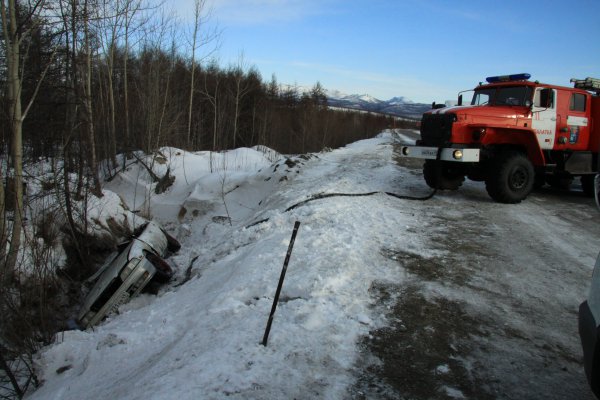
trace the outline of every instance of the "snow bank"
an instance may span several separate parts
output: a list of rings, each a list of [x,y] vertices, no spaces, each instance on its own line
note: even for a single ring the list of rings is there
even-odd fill
[[[600,237],[600,227],[589,217],[594,201],[574,196],[561,203],[549,195],[534,194],[520,205],[501,205],[491,202],[480,182],[466,182],[459,192],[445,192],[425,203],[399,199],[379,193],[363,197],[332,197],[301,203],[315,194],[389,192],[419,196],[431,193],[419,172],[398,166],[392,160],[392,135],[386,134],[332,151],[308,156],[270,158],[268,152],[251,149],[217,155],[162,149],[162,161],[153,170],[158,176],[170,169],[175,183],[162,194],[153,194],[154,183],[137,163],[107,185],[133,208],[143,205],[179,239],[183,248],[168,261],[177,267],[176,280],[157,296],[143,295],[128,303],[92,331],[63,333],[55,344],[38,353],[38,373],[44,383],[31,399],[117,398],[122,399],[207,399],[350,398],[358,375],[368,368],[358,363],[384,362],[362,354],[358,343],[377,339],[377,328],[402,320],[405,348],[418,344],[417,331],[435,328],[420,325],[421,315],[394,315],[381,295],[380,287],[389,287],[392,300],[412,290],[420,295],[410,301],[452,303],[469,314],[448,314],[449,324],[464,329],[471,342],[461,343],[429,372],[450,377],[458,366],[473,376],[478,391],[494,390],[519,398],[531,393],[566,392],[588,390],[572,354],[581,354],[573,317],[587,287],[596,250],[592,244]],[[260,345],[295,220],[301,223],[267,347]],[[431,388],[442,396],[465,397],[463,373],[457,383]],[[450,347],[458,340],[450,331],[446,338]],[[145,199],[138,203],[135,192],[141,186]],[[463,318],[474,321],[475,327],[463,326]],[[469,348],[468,353],[457,353],[459,348]],[[429,371],[414,370],[414,377]]]
[[[373,191],[387,189],[398,171],[391,163],[391,147],[386,145],[387,137],[360,142],[329,153],[270,162],[265,153],[247,148],[225,154],[189,153],[174,149],[162,149],[169,160],[159,168],[170,167],[176,183],[165,193],[147,198],[155,217],[176,231],[184,248],[170,260],[179,266],[178,282],[155,297],[143,295],[128,304],[93,331],[63,333],[56,344],[41,351],[38,362],[40,377],[45,383],[31,398],[36,399],[124,398],[131,399],[160,398],[196,399],[201,398],[341,398],[353,381],[352,369],[357,357],[356,341],[383,321],[382,316],[372,314],[370,288],[374,281],[401,280],[400,270],[380,253],[381,243],[396,237],[398,228],[409,225],[411,220],[391,207],[395,201],[383,195],[360,198],[333,198],[311,202],[288,213],[282,210],[316,192]],[[302,221],[267,348],[260,345],[292,228],[295,220]],[[135,178],[146,192],[151,186],[140,167],[133,165],[108,185],[135,209],[137,187],[125,184]],[[421,247],[419,239],[407,238],[407,247]],[[184,215],[172,213],[183,206],[187,211]],[[267,220],[246,229],[251,222]],[[192,278],[184,283],[184,275]]]

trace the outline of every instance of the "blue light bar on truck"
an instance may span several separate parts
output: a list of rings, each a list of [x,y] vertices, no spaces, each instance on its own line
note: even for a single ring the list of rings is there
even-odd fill
[[[531,76],[530,74],[526,73],[519,73],[521,74],[516,74],[500,76],[487,77],[486,80],[489,83],[507,82],[511,81],[528,80]]]

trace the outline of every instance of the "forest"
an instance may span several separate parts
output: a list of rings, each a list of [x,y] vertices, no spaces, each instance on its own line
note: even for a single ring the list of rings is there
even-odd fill
[[[29,386],[35,383],[31,357],[41,345],[49,343],[64,322],[56,316],[64,315],[78,296],[76,288],[81,277],[64,272],[92,263],[95,249],[86,242],[87,234],[83,217],[75,211],[77,203],[91,196],[102,196],[102,181],[115,175],[123,164],[118,160],[138,151],[148,154],[166,146],[192,151],[214,151],[263,145],[285,154],[297,154],[339,147],[362,138],[372,137],[386,127],[410,124],[384,115],[329,109],[325,90],[318,81],[309,89],[279,83],[274,75],[265,80],[256,68],[247,64],[242,54],[236,63],[222,67],[218,60],[219,28],[210,23],[206,0],[196,0],[191,23],[184,22],[162,4],[146,0],[1,0],[0,86],[2,91],[2,112],[0,116],[0,241],[0,311],[3,315],[0,332],[0,397],[22,397]],[[63,219],[31,221],[27,213],[29,199],[27,193],[28,176],[25,167],[46,159],[53,167],[54,181],[44,183],[55,190]],[[74,254],[62,268],[48,268],[47,248],[59,239]],[[24,257],[23,248],[36,246],[35,257]],[[60,239],[50,230],[48,226],[58,226]]]

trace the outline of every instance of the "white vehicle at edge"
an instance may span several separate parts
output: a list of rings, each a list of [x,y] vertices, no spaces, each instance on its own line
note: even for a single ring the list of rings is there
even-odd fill
[[[600,399],[600,255],[599,253],[594,268],[589,293],[587,298],[584,302],[580,304],[579,310],[578,321],[579,333],[583,350],[584,360],[584,367],[587,379],[593,393]],[[600,211],[600,175],[596,175],[594,181],[594,190],[597,206]]]
[[[144,289],[153,278],[158,282],[163,283],[169,280],[173,274],[171,267],[163,259],[167,251],[177,251],[181,246],[173,237],[168,234],[155,222],[149,222],[140,235],[134,238],[117,254],[109,257],[108,261],[88,281],[98,280],[88,294],[77,319],[81,327],[85,329],[96,324],[109,314],[117,310],[119,306],[138,294]]]

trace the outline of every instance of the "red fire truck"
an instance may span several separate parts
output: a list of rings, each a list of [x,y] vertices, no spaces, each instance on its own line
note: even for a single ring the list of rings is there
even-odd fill
[[[572,79],[574,88],[551,85],[529,80],[530,74],[516,74],[512,75],[489,77],[474,89],[470,104],[462,105],[463,94],[459,95],[457,107],[435,107],[423,115],[420,128],[421,136],[415,146],[401,145],[400,156],[425,159],[423,170],[425,181],[430,187],[445,190],[457,190],[466,177],[475,181],[484,181],[489,195],[496,201],[503,203],[517,203],[526,198],[534,187],[549,184],[555,186],[566,186],[576,177],[580,178],[584,192],[593,194],[593,180],[598,168],[598,154],[600,147],[600,78]]]

